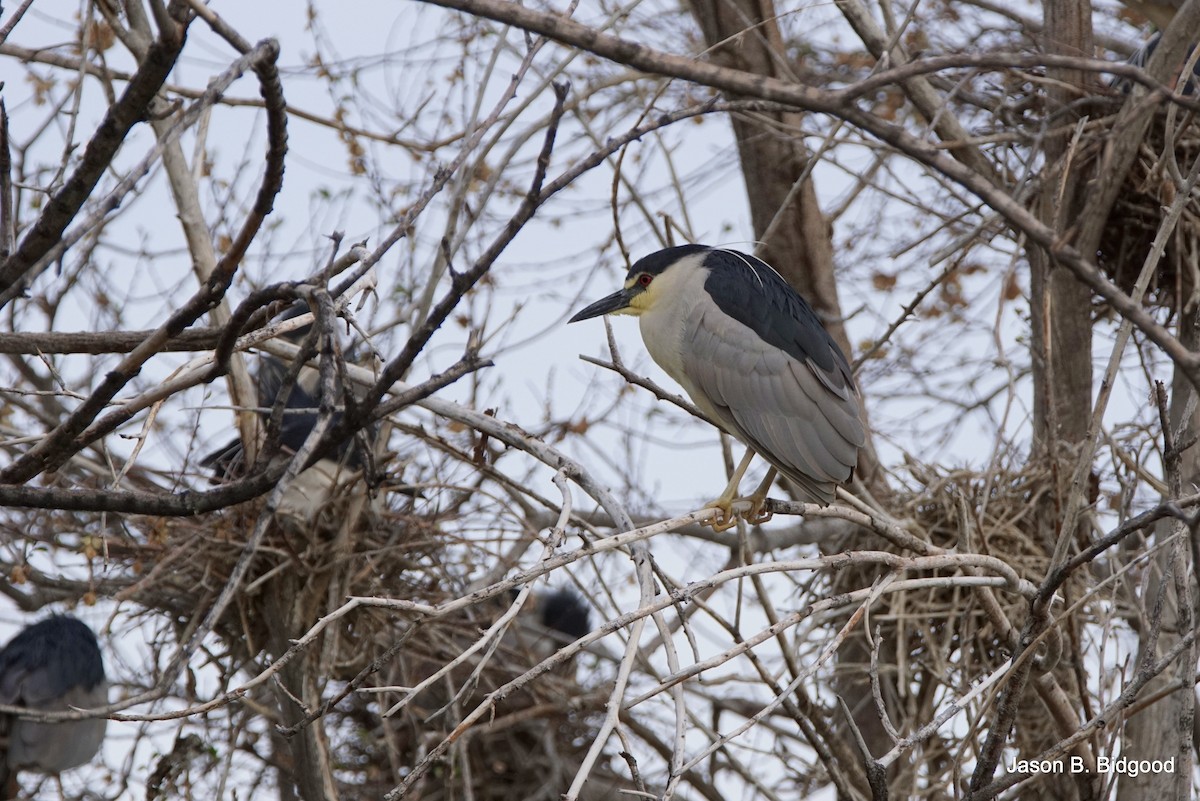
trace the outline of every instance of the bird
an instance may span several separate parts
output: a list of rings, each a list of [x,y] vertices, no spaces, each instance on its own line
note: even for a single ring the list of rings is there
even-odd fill
[[[692,244],[662,249],[637,261],[627,273],[623,288],[581,309],[568,321],[572,323],[609,314],[637,315],[644,344],[654,361],[686,391],[700,411],[714,424],[746,445],[748,450],[722,494],[706,506],[719,509],[712,527],[722,531],[737,522],[731,510],[742,478],[755,452],[772,465],[764,481],[751,496],[750,521],[765,521],[762,506],[777,471],[791,481],[803,499],[825,506],[833,501],[837,487],[850,481],[866,436],[862,402],[847,359],[805,299],[770,266],[756,257],[728,249]]]
[[[265,422],[276,404],[282,403],[284,411],[278,437],[280,451],[275,458],[288,458],[301,449],[318,422],[321,391],[319,371],[307,365],[301,368],[294,382],[284,395],[289,364],[271,355],[263,354],[255,374],[259,413]],[[353,436],[342,441],[330,456],[319,460],[299,475],[280,501],[278,512],[283,520],[307,529],[337,492],[355,483],[361,478],[366,464],[365,450]],[[244,446],[240,438],[235,438],[202,458],[201,465],[211,471],[215,480],[226,480],[242,476],[246,470]],[[294,344],[300,344],[311,330],[311,324],[286,332],[283,337]],[[283,315],[282,320],[289,320],[309,312],[308,304],[299,301]],[[364,431],[366,443],[371,446],[378,431],[374,426]],[[330,426],[337,426],[344,413],[335,409],[330,419]]]
[[[103,706],[108,703],[108,687],[101,650],[93,630],[76,618],[68,615],[53,615],[23,629],[0,652],[0,703],[46,712]],[[107,722],[103,717],[42,723],[6,714],[0,722],[6,740],[0,768],[4,798],[15,798],[17,771],[30,770],[52,774],[85,764],[93,758],[103,741]]]
[[[522,654],[533,663],[539,662],[551,656],[563,646],[583,637],[590,632],[590,610],[580,595],[566,586],[548,591],[536,591],[531,594],[531,604],[526,604],[515,622],[506,632],[501,643],[501,649]],[[518,593],[514,589],[512,598]]]
[[[1189,97],[1195,95],[1197,79],[1200,79],[1200,59],[1192,64],[1192,75],[1179,86],[1181,76],[1186,63],[1191,60],[1196,46],[1191,45],[1183,62],[1179,62],[1167,84],[1184,96]],[[1155,31],[1125,62],[1140,69],[1144,69],[1161,42],[1162,36],[1161,31]],[[1127,96],[1132,90],[1134,81],[1127,77],[1118,75],[1112,77],[1108,83],[1109,87]]]
[[[548,629],[556,631],[574,640],[581,638],[590,632],[590,611],[579,594],[565,586],[548,592],[535,594],[535,608],[541,624]]]
[[[274,405],[281,400],[284,405],[284,413],[280,426],[279,442],[283,448],[292,454],[300,449],[319,420],[318,410],[321,390],[319,372],[308,366],[302,367],[287,395],[281,398],[289,368],[287,363],[269,354],[263,354],[255,375],[255,380],[260,412],[265,420]],[[220,477],[231,477],[244,472],[244,446],[240,439],[234,439],[202,458],[201,465],[211,469]],[[358,468],[362,466],[362,458],[351,439],[340,444],[336,455],[351,467]],[[311,330],[311,324],[285,332],[281,336],[292,344],[300,345]],[[309,312],[308,304],[301,302],[292,307],[279,319],[287,321]],[[338,424],[343,414],[336,410],[331,417],[331,425]]]

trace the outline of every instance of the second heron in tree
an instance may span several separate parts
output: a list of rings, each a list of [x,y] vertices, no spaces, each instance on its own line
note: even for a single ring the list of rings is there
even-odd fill
[[[101,651],[95,635],[87,625],[72,616],[54,615],[25,628],[0,650],[0,703],[21,707],[38,712],[55,712],[102,706],[108,704],[108,686]],[[10,715],[0,715],[0,799],[17,798],[16,774],[20,769],[55,774],[89,762],[99,750],[105,734],[107,721],[103,718],[41,722]]]
[[[645,345],[651,356],[688,394],[708,419],[749,447],[724,492],[709,505],[722,510],[713,526],[724,529],[733,524],[732,508],[742,478],[755,452],[773,466],[751,498],[750,519],[762,519],[761,506],[777,471],[792,481],[803,498],[824,505],[832,502],[837,485],[849,482],[865,439],[861,400],[847,360],[806,301],[770,266],[753,256],[697,244],[664,249],[639,260],[628,272],[623,288],[579,311],[570,322],[611,314],[637,315]]]

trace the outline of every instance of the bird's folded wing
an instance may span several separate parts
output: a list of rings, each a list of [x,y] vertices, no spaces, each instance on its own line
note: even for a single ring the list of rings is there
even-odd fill
[[[865,443],[865,432],[859,414],[859,398],[852,384],[842,376],[826,375],[811,359],[801,362],[766,341],[740,322],[725,315],[708,312],[693,316],[686,337],[693,345],[684,356],[684,369],[696,389],[707,397],[727,427],[765,458],[825,503],[832,499],[833,485],[848,480],[857,461],[857,451]]]

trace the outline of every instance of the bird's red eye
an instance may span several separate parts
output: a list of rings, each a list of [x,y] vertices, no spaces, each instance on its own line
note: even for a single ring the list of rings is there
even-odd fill
[[[645,273],[641,273],[636,279],[639,286],[643,287],[648,287],[651,283],[653,279],[652,275]]]

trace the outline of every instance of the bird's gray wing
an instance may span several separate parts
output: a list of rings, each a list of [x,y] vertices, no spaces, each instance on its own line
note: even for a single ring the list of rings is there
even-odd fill
[[[838,358],[831,363],[835,372],[824,370],[809,357],[802,361],[770,343],[735,318],[712,307],[692,316],[683,340],[690,343],[683,355],[683,369],[696,389],[721,418],[720,422],[819,502],[831,502],[836,485],[849,479],[856,463],[858,450],[865,442],[865,431],[861,420],[858,394]]]
[[[57,773],[89,762],[99,749],[104,737],[107,721],[103,717],[48,723],[17,718],[12,721],[9,737],[8,764],[15,767],[34,769],[49,773]],[[101,681],[98,685],[88,688],[76,686],[48,702],[29,706],[46,711],[64,711],[74,708],[92,708],[108,704],[108,681]]]

